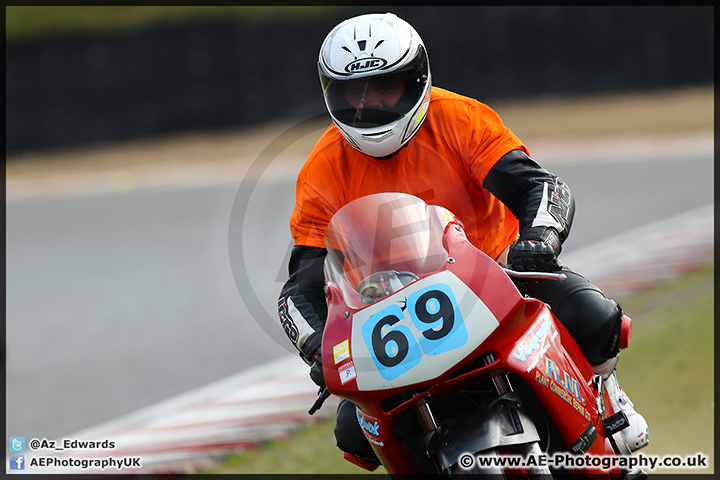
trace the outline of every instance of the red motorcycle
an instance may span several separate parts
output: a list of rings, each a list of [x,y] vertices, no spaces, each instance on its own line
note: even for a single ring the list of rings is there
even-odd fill
[[[645,477],[643,470],[629,466],[631,454],[619,431],[628,425],[624,412],[614,412],[602,383],[571,336],[542,301],[522,296],[509,277],[565,280],[564,274],[517,272],[506,269],[468,242],[461,223],[450,211],[407,194],[383,193],[363,197],[347,204],[334,215],[324,235],[327,252],[325,271],[328,315],[322,343],[323,370],[327,386],[309,412],[314,413],[330,393],[353,402],[364,433],[385,469],[391,474],[500,475],[529,478],[580,477],[599,474],[619,478]],[[621,348],[629,346],[631,320],[623,317]],[[344,458],[370,471],[377,467],[347,453]]]

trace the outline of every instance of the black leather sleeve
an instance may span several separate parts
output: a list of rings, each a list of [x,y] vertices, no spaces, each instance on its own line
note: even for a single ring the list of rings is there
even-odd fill
[[[504,203],[519,221],[520,235],[537,227],[557,229],[561,243],[568,237],[575,211],[575,201],[569,188],[562,179],[546,170],[520,150],[513,150],[502,157],[490,170],[483,183],[483,187]]]
[[[304,246],[295,246],[292,251],[288,267],[290,276],[282,288],[278,303],[278,314],[281,325],[288,337],[299,351],[301,356],[306,363],[310,364],[314,355],[321,345],[322,333],[327,315],[327,308],[324,292],[324,283],[323,264],[327,251],[321,248]]]

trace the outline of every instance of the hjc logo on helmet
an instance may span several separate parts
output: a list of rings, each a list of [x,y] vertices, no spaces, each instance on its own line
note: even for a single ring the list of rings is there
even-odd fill
[[[345,70],[349,73],[358,73],[370,71],[380,69],[388,63],[385,59],[376,57],[371,58],[360,59],[350,63],[346,65]]]

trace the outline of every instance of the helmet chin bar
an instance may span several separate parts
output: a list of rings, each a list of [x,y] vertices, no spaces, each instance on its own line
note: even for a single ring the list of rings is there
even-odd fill
[[[339,122],[335,122],[347,142],[354,148],[360,152],[371,157],[379,159],[385,159],[393,156],[405,145],[400,143],[400,136],[398,132],[391,130],[383,132],[382,136],[376,139],[366,135],[348,132],[344,131],[345,126],[338,125]]]
[[[406,146],[418,130],[426,118],[426,113],[430,102],[431,86],[428,84],[428,89],[423,99],[414,111],[410,114],[389,125],[367,129],[352,128],[340,122],[331,114],[331,118],[345,140],[356,150],[371,157],[382,160],[389,159]]]
[[[348,144],[358,151],[364,154],[375,158],[382,159],[391,157],[408,144],[419,128],[424,120],[425,116],[424,111],[421,118],[414,114],[411,120],[405,119],[395,123],[389,131],[386,126],[382,127],[381,136],[373,138],[372,134],[362,133],[362,130],[349,127],[339,122],[332,117],[334,123]],[[414,122],[415,128],[402,140],[403,136],[400,127],[409,127],[409,122]],[[425,101],[422,106],[427,109]]]
[[[362,134],[363,138],[370,140],[379,141],[381,141],[389,137],[392,133],[392,129],[388,129],[383,131],[371,134]]]

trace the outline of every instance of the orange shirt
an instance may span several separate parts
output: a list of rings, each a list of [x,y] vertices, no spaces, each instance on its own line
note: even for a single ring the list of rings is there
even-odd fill
[[[433,86],[426,119],[415,135],[405,147],[388,160],[379,160],[360,153],[348,145],[334,125],[329,127],[311,151],[297,178],[295,207],[290,220],[290,228],[296,246],[301,245],[325,248],[323,239],[326,227],[333,214],[348,202],[366,195],[383,192],[400,192],[415,195],[429,204],[442,205],[463,222],[469,240],[492,258],[497,258],[504,248],[515,240],[518,229],[517,219],[502,203],[481,186],[487,173],[502,156],[515,148],[529,153],[522,143],[502,122],[501,118],[489,107],[475,100]]]

